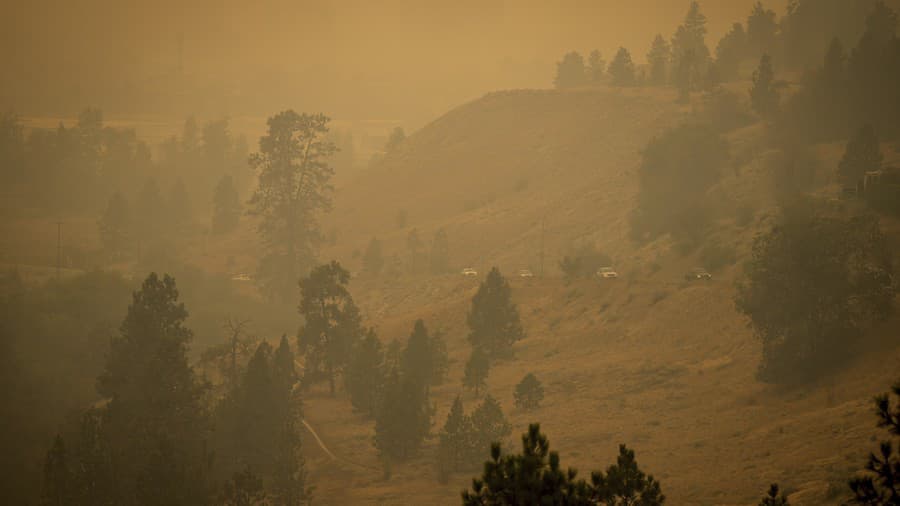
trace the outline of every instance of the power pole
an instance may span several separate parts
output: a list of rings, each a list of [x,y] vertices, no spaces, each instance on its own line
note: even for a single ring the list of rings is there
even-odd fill
[[[60,279],[61,263],[61,229],[62,221],[56,222],[57,226],[57,251],[56,274],[56,279],[58,283]]]

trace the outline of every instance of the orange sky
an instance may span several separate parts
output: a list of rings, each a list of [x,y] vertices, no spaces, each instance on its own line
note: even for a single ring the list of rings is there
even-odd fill
[[[83,102],[96,103],[107,110],[126,109],[147,113],[169,108],[221,109],[223,113],[259,112],[283,106],[328,112],[339,117],[418,118],[432,117],[459,103],[494,89],[550,86],[554,62],[567,50],[589,51],[597,47],[608,57],[620,44],[630,48],[639,62],[656,32],[670,37],[690,3],[686,0],[563,0],[559,1],[467,0],[443,1],[384,0],[264,0],[253,2],[233,0],[204,0],[194,1],[32,0],[28,2],[3,2],[0,13],[0,57],[9,79],[0,84],[0,107],[66,113]],[[707,0],[700,3],[709,20],[711,48],[732,22],[745,18],[755,0]],[[173,105],[184,89],[200,90],[205,102]],[[183,34],[184,78],[173,78],[178,59],[177,34]],[[787,0],[775,0],[765,3],[781,13]]]

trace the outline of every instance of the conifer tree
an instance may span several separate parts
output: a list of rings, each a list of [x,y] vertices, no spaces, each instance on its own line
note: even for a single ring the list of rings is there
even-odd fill
[[[470,417],[465,414],[461,398],[456,396],[444,425],[439,435],[439,442],[437,459],[438,475],[439,481],[445,482],[451,473],[472,468],[473,458],[480,458],[482,452],[474,452],[475,441],[474,432]]]
[[[465,387],[475,390],[476,397],[482,388],[486,386],[486,381],[489,373],[490,365],[489,359],[485,352],[480,348],[475,347],[472,352],[466,364],[463,381]]]
[[[667,41],[658,33],[652,42],[651,48],[647,55],[647,61],[650,67],[650,75],[649,80],[652,85],[662,85],[666,83],[668,79],[668,69],[671,58],[671,49]]]
[[[709,61],[710,53],[705,41],[707,31],[706,24],[706,17],[702,14],[698,1],[692,1],[682,24],[678,28],[672,39],[671,45],[672,55],[672,68],[688,82],[691,91],[700,80],[699,76],[706,74],[706,67]]]
[[[880,444],[877,452],[870,453],[864,472],[860,475],[850,480],[849,485],[853,495],[853,503],[871,506],[891,506],[900,503],[900,455],[897,450],[897,441],[884,440]],[[891,396],[884,394],[876,397],[874,401],[879,427],[887,429],[888,433],[896,440],[900,434],[900,403],[892,402]],[[900,399],[900,381],[892,387],[891,392],[894,398]]]
[[[430,345],[432,373],[430,380],[432,385],[437,386],[442,384],[446,376],[449,365],[449,360],[445,341],[444,341],[442,332],[439,330],[431,334]]]
[[[586,84],[588,79],[587,70],[582,55],[575,50],[566,54],[561,61],[557,63],[557,70],[554,82],[555,87],[559,89],[578,87]]]
[[[328,161],[337,149],[327,137],[329,118],[321,114],[301,114],[288,110],[269,118],[267,134],[260,139],[260,151],[250,157],[250,166],[259,173],[259,185],[249,201],[250,213],[259,217],[258,232],[267,251],[260,261],[257,277],[263,289],[269,296],[289,300],[293,293],[300,274],[314,265],[320,241],[319,216],[331,207],[331,178],[334,172]]]
[[[376,336],[374,329],[370,329],[364,338],[357,342],[353,349],[350,361],[344,376],[346,389],[354,409],[371,416],[375,416],[384,381],[385,371],[384,354],[380,340]]]
[[[858,130],[848,143],[843,156],[838,166],[838,174],[845,185],[854,186],[863,179],[866,172],[880,169],[884,157],[881,151],[879,140],[872,125],[865,125]]]
[[[533,373],[527,373],[517,385],[514,393],[515,403],[516,407],[524,409],[534,409],[538,407],[544,396],[544,391],[540,382]]]
[[[418,383],[427,386],[431,384],[433,373],[433,356],[431,348],[431,339],[425,326],[423,321],[420,319],[415,322],[413,331],[409,338],[400,358],[401,374],[411,378]]]
[[[779,102],[779,95],[774,83],[774,72],[772,66],[771,59],[768,54],[763,54],[758,67],[753,76],[753,84],[750,90],[751,103],[753,110],[763,118],[771,118],[778,108]]]
[[[761,2],[757,1],[754,5],[750,14],[747,20],[747,42],[751,57],[755,58],[764,54],[770,53],[774,48],[776,34],[778,27],[776,19],[776,14],[773,10],[764,8]]]
[[[609,66],[608,72],[611,78],[612,83],[617,86],[632,86],[636,84],[635,71],[633,62],[629,51],[621,46]]]
[[[747,57],[747,37],[742,23],[734,23],[729,31],[723,37],[719,42],[716,48],[716,65],[721,79],[725,81],[730,81],[737,78],[740,66]]]
[[[468,338],[473,347],[482,349],[488,357],[493,358],[510,356],[512,352],[512,345],[517,341],[524,338],[525,334],[522,328],[517,307],[511,300],[511,290],[509,284],[496,267],[490,271],[472,300],[471,307],[467,317],[467,323],[470,330]]]
[[[595,49],[590,53],[587,71],[590,83],[596,85],[602,83],[606,68],[606,63],[603,59],[601,52]]]
[[[298,347],[305,354],[306,362],[305,379],[310,380],[322,375],[329,381],[330,393],[335,394],[335,378],[348,362],[353,345],[362,335],[361,321],[358,310],[347,288],[349,281],[349,273],[335,260],[329,264],[324,264],[312,270],[309,276],[300,281],[301,299],[299,311],[305,322],[298,332]]]
[[[473,429],[475,450],[482,455],[489,451],[492,443],[502,442],[511,434],[511,426],[504,416],[502,409],[498,401],[490,395],[486,395],[482,402],[471,414],[471,421]]]
[[[116,496],[119,504],[131,505],[143,495],[152,494],[171,505],[196,505],[205,503],[209,492],[206,482],[208,456],[206,452],[208,428],[207,416],[201,400],[205,388],[197,381],[187,358],[187,348],[193,333],[183,325],[188,314],[183,304],[178,302],[178,291],[173,278],[165,276],[161,279],[152,272],[136,292],[120,329],[120,336],[112,341],[105,369],[98,380],[98,392],[109,400],[106,409],[104,428],[115,451],[111,452],[112,468],[116,470]]]
[[[388,376],[376,419],[374,444],[383,458],[388,462],[395,460],[404,460],[415,454],[428,434],[431,424],[432,409],[429,403],[427,388],[416,381],[414,377],[404,376],[395,368]]]

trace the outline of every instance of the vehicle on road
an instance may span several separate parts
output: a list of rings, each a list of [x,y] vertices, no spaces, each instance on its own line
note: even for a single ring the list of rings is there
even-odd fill
[[[241,274],[236,274],[230,279],[233,281],[239,281],[244,282],[251,281],[252,279],[250,275],[243,273],[239,273]]]
[[[615,279],[619,277],[618,273],[611,267],[601,267],[596,273],[597,277],[604,279]]]
[[[522,269],[518,271],[518,276],[521,278],[525,279],[529,279],[534,277],[534,275],[532,271],[528,269]]]
[[[706,269],[697,267],[692,269],[685,275],[685,279],[689,281],[708,281],[712,279],[712,276]]]
[[[466,277],[477,277],[478,273],[475,269],[471,268],[464,268],[461,272],[462,275]]]

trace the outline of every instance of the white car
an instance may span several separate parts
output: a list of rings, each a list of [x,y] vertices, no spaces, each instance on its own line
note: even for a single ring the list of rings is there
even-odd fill
[[[466,268],[461,271],[462,275],[466,277],[477,277],[478,273],[475,269],[471,268]]]
[[[521,278],[525,279],[529,279],[534,277],[534,275],[532,271],[528,269],[522,269],[518,271],[518,276]]]
[[[617,272],[611,267],[602,267],[596,272],[597,276],[603,279],[615,279],[619,276]]]
[[[233,281],[240,281],[242,282],[251,281],[252,279],[250,275],[242,273],[234,275],[231,279]]]

